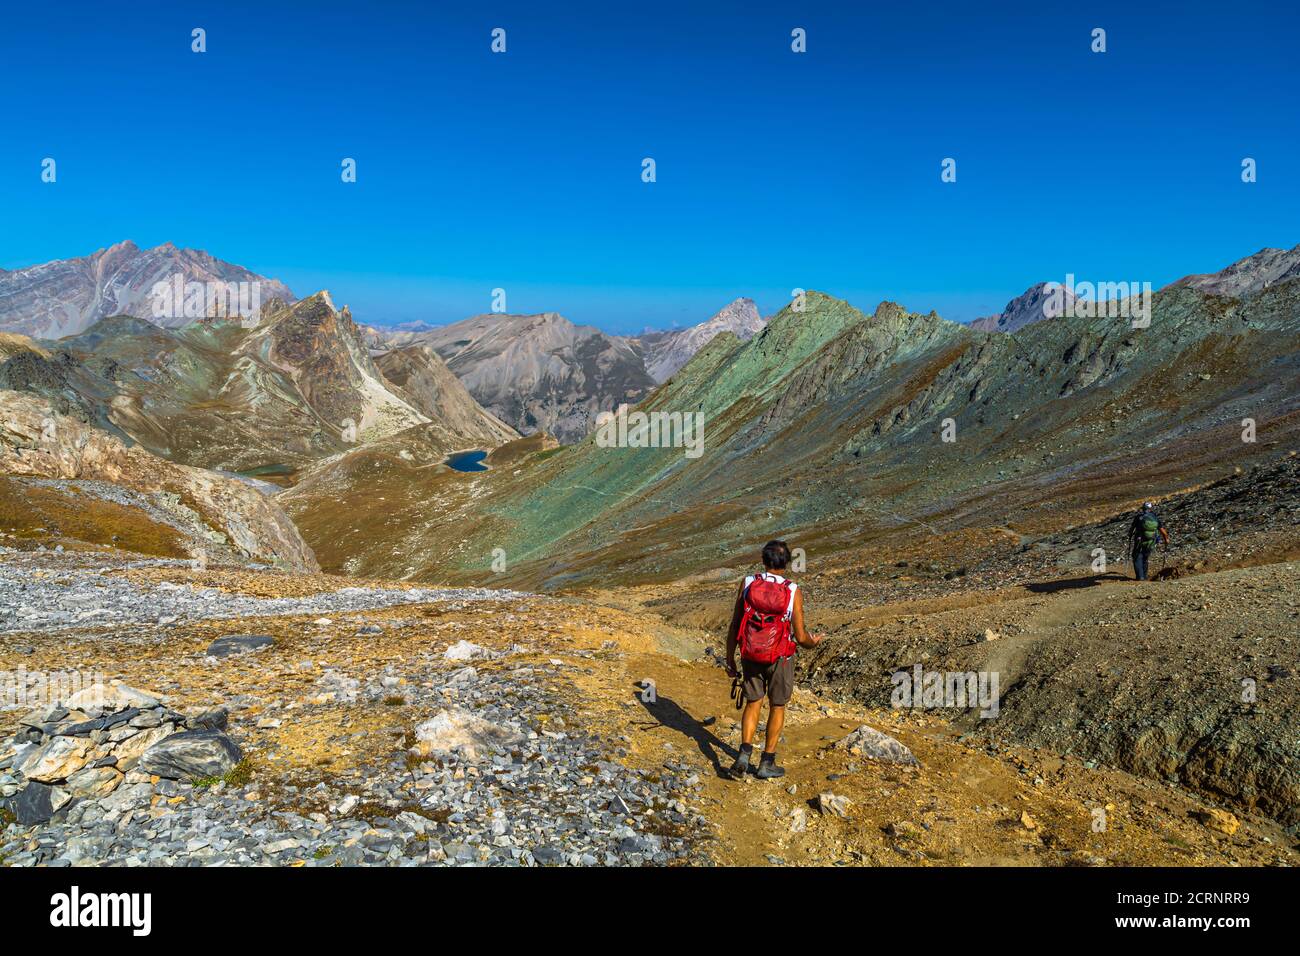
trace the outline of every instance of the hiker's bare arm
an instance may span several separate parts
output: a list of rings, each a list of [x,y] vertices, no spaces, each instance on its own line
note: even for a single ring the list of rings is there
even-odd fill
[[[801,647],[810,648],[817,646],[821,641],[821,637],[807,632],[805,628],[803,611],[802,590],[796,590],[794,600],[792,619],[793,630],[796,641]]]
[[[734,676],[736,671],[735,660],[738,633],[743,611],[743,604],[744,586],[743,582],[738,590],[733,612],[733,616],[728,629],[726,647],[726,654],[725,659],[729,676]]]
[[[1170,537],[1168,531],[1163,525],[1158,529],[1163,539],[1164,544],[1167,546],[1169,543]]]

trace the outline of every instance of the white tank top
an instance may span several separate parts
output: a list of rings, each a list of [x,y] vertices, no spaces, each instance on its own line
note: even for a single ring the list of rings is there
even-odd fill
[[[790,587],[790,593],[789,602],[783,618],[788,621],[792,617],[795,594],[799,585],[773,572],[764,571],[759,575],[748,575],[744,580],[743,586],[746,591],[753,581],[760,576],[776,583],[788,583]]]

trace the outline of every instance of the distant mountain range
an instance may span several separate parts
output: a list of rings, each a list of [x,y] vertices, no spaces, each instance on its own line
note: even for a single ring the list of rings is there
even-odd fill
[[[1188,276],[1173,283],[1170,287],[1191,287],[1214,295],[1242,298],[1253,296],[1272,286],[1300,276],[1300,243],[1289,250],[1267,248],[1234,263],[1219,272]]]
[[[751,299],[738,299],[698,326],[631,337],[611,335],[591,326],[578,326],[556,313],[529,315],[484,314],[442,327],[414,321],[390,328],[354,327],[361,352],[351,362],[356,369],[392,350],[422,345],[438,355],[489,414],[526,435],[541,430],[569,443],[586,436],[598,412],[643,399],[719,332],[730,331],[747,340],[764,322]],[[287,286],[199,251],[166,244],[144,251],[128,240],[88,256],[0,273],[0,332],[20,333],[48,343],[87,332],[103,319],[124,316],[145,320],[146,324],[119,322],[95,329],[95,348],[133,350],[130,343],[103,344],[108,333],[154,342],[170,355],[168,344],[157,342],[156,329],[182,329],[197,321],[236,316],[228,304],[239,283],[256,283],[259,318],[297,300]],[[385,363],[392,370],[404,367],[427,386],[432,384],[427,360],[406,351]],[[189,302],[180,292],[199,283],[214,301]],[[177,289],[160,317],[154,288]],[[342,368],[328,348],[320,362]],[[426,365],[423,374],[408,366],[412,361]]]
[[[685,329],[665,331],[649,332],[632,340],[643,355],[647,372],[656,383],[664,383],[716,336],[723,332],[731,332],[743,341],[747,341],[760,331],[764,322],[753,300],[748,298],[738,298],[707,321]]]
[[[635,404],[668,378],[716,335],[729,331],[746,340],[764,324],[752,300],[739,298],[704,323],[685,329],[627,337],[610,335],[592,326],[578,326],[555,312],[532,315],[482,314],[450,325],[415,331],[368,330],[372,350],[419,344],[435,349],[480,404],[524,434],[543,430],[564,442],[574,442],[588,435],[597,414],[625,403]]]
[[[43,394],[60,408],[178,462],[236,470],[292,470],[417,425],[431,426],[424,451],[495,447],[519,435],[545,432],[568,444],[588,437],[598,413],[648,400],[711,347],[735,348],[761,335],[767,328],[752,299],[737,299],[706,321],[690,328],[625,337],[574,324],[555,312],[529,315],[483,314],[447,326],[388,329],[360,327],[323,292],[298,302],[287,286],[201,252],[164,245],[144,251],[127,241],[88,256],[0,274],[0,330],[37,336],[30,348],[15,346],[0,364],[0,386]],[[1299,246],[1291,250],[1265,249],[1216,273],[1188,276],[1165,288],[1243,300],[1258,297],[1300,275]],[[252,317],[154,315],[153,284],[177,281],[181,283],[260,284],[259,314]],[[971,331],[1021,333],[1039,324],[1050,310],[1047,285],[1039,282],[1009,304],[1002,314],[970,322]],[[957,326],[934,317],[940,329]],[[1081,382],[1096,373],[1079,371]]]
[[[1058,318],[1074,304],[1074,297],[1064,290],[1060,291],[1058,300],[1054,298],[1046,283],[1038,283],[1010,302],[1002,312],[996,315],[977,319],[969,323],[970,327],[991,332],[1014,332],[1026,326],[1048,318]]]
[[[554,312],[535,315],[484,314],[424,332],[395,333],[384,343],[389,346],[424,345],[436,351],[481,405],[525,434],[543,430],[564,441],[575,441],[587,434],[598,412],[622,402],[637,403],[655,387],[638,353],[627,340],[606,334],[591,326],[577,326]]]

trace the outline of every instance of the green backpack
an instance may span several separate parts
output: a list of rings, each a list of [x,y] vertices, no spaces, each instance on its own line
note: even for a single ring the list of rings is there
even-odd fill
[[[1153,514],[1144,514],[1139,521],[1139,540],[1144,550],[1150,551],[1156,546],[1158,533],[1160,525],[1159,519]]]

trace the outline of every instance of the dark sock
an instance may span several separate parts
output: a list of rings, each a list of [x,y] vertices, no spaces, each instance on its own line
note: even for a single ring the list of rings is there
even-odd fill
[[[751,744],[742,744],[740,748],[741,754],[748,755],[752,755],[753,745]]]
[[[764,751],[761,755],[761,763],[775,763],[776,757],[776,752],[770,752]]]

